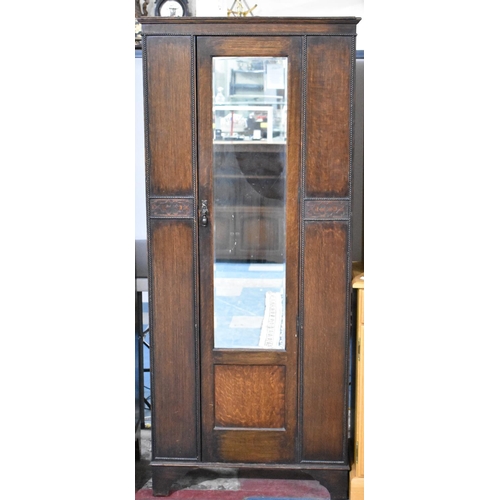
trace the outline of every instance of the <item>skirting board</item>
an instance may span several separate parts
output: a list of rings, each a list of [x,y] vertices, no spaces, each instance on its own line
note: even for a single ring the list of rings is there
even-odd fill
[[[349,496],[349,500],[364,500],[364,478],[358,477],[356,475],[356,469],[355,464],[352,464],[352,468],[350,472],[350,483],[349,487],[350,491]]]

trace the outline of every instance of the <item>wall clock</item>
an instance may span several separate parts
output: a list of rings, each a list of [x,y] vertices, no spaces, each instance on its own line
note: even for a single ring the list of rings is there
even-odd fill
[[[155,11],[155,16],[168,17],[181,17],[189,15],[187,4],[187,0],[158,0],[156,4]]]

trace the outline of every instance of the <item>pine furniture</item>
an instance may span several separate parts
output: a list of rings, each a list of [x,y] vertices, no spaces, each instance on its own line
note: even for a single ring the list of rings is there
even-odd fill
[[[354,291],[357,295],[356,302],[355,320],[356,324],[355,330],[356,336],[355,361],[356,368],[355,373],[355,412],[354,435],[354,459],[352,465],[350,476],[350,500],[364,500],[364,270],[358,264],[358,268],[354,267],[352,285]]]

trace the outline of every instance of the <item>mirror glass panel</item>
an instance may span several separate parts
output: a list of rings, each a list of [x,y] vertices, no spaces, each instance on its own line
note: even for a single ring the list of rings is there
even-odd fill
[[[285,221],[287,106],[287,58],[213,57],[213,126],[214,256],[214,347],[236,349],[285,349],[285,247]]]

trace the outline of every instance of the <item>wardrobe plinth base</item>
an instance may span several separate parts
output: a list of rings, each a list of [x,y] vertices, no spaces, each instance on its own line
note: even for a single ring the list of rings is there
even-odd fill
[[[201,475],[204,480],[218,477],[244,479],[296,480],[316,480],[329,491],[331,500],[347,500],[349,487],[349,465],[337,465],[331,466],[327,465],[293,464],[250,464],[186,462],[174,462],[152,461],[152,472],[153,494],[159,497],[163,496],[167,497],[179,487],[172,488],[174,484],[188,474]]]

